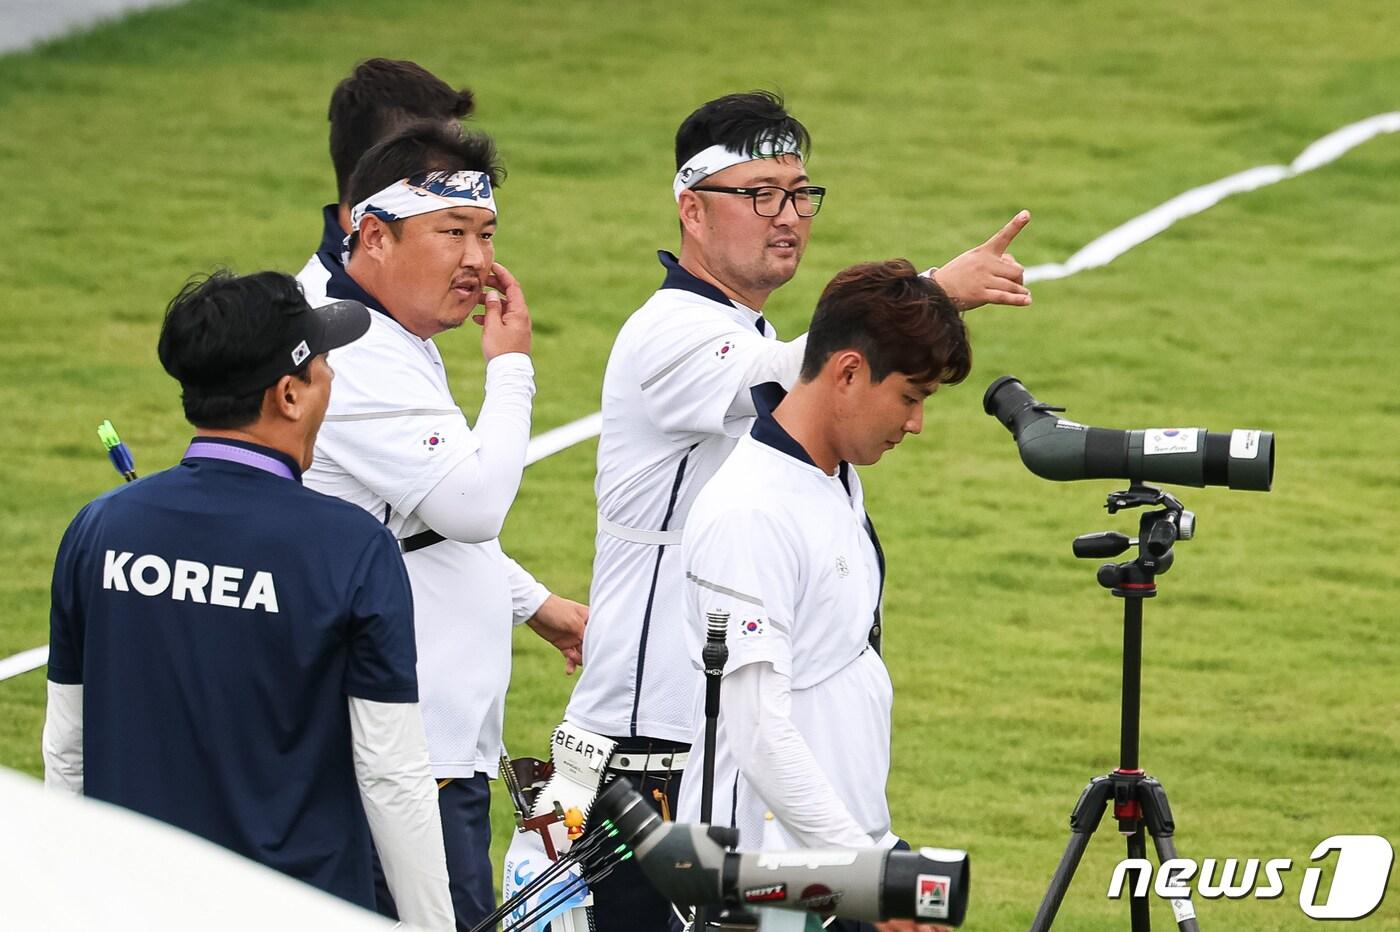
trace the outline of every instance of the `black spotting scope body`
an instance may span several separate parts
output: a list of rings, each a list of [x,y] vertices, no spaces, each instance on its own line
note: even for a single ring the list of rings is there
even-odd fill
[[[1090,427],[1056,416],[1064,410],[1037,401],[1017,378],[1004,375],[989,386],[982,400],[985,412],[994,416],[1013,433],[1026,468],[1043,478],[1059,481],[1087,479],[1124,479],[1136,482],[1160,482],[1201,487],[1212,485],[1241,490],[1270,491],[1274,468],[1274,433],[1250,429],[1215,433],[1202,428],[1119,430]]]
[[[966,914],[970,881],[970,864],[965,851],[931,848],[908,851],[881,849],[803,849],[787,851],[739,853],[725,848],[738,840],[734,830],[663,821],[625,780],[615,780],[596,799],[587,819],[591,826],[610,819],[651,884],[672,902],[685,906],[773,907],[872,922],[895,918],[911,918],[947,926],[961,926]]]

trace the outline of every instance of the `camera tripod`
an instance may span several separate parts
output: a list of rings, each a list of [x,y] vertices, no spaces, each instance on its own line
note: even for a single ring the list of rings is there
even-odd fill
[[[1193,537],[1195,516],[1168,492],[1135,481],[1128,490],[1109,493],[1106,508],[1110,514],[1130,508],[1163,506],[1141,515],[1137,541],[1112,531],[1083,535],[1074,540],[1074,554],[1082,558],[1115,557],[1137,544],[1140,556],[1130,562],[1102,564],[1097,575],[1098,583],[1124,602],[1123,662],[1119,767],[1110,774],[1094,777],[1082,793],[1070,818],[1071,837],[1031,926],[1031,932],[1049,930],[1090,839],[1111,801],[1119,832],[1126,836],[1128,858],[1146,859],[1146,832],[1151,834],[1160,863],[1177,857],[1174,841],[1175,826],[1163,785],[1138,766],[1143,600],[1157,596],[1155,577],[1167,571],[1173,562],[1173,543]],[[1170,900],[1179,932],[1200,932],[1191,901],[1188,897]],[[1150,932],[1148,896],[1134,896],[1129,889],[1132,932]]]

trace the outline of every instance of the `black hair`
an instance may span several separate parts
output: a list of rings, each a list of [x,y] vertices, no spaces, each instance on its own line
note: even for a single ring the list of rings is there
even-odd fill
[[[942,288],[928,276],[920,275],[906,258],[856,264],[838,273],[822,292],[809,329],[800,376],[804,382],[816,378],[833,354],[848,349],[857,349],[869,363],[871,382],[879,382],[895,371],[917,382],[960,383],[971,371],[971,344],[961,314]]]
[[[420,119],[428,119],[444,124],[470,116],[475,106],[474,95],[468,87],[456,90],[414,62],[373,58],[359,63],[348,77],[337,85],[331,96],[328,112],[330,127],[330,153],[336,175],[338,200],[342,203],[355,203],[347,198],[349,182],[356,165],[369,148],[409,122]]]
[[[407,126],[372,147],[364,154],[351,177],[348,190],[350,204],[357,204],[396,181],[430,171],[480,171],[488,176],[493,187],[498,186],[505,176],[493,140],[483,133],[453,133],[430,121],[418,121]]]
[[[238,277],[226,270],[217,270],[206,278],[190,280],[167,306],[156,350],[163,368],[181,384],[185,418],[196,427],[211,429],[234,429],[249,426],[259,418],[266,389],[234,394],[224,387],[258,368],[281,349],[286,329],[284,318],[309,312],[310,308],[295,278],[283,273],[269,271]],[[310,358],[290,374],[308,383]]]
[[[733,151],[756,151],[764,141],[791,137],[805,158],[810,153],[811,139],[806,128],[786,111],[783,98],[773,91],[756,90],[748,92],[728,95],[705,103],[686,118],[678,129],[675,142],[676,170],[694,155],[713,145],[722,145]]]

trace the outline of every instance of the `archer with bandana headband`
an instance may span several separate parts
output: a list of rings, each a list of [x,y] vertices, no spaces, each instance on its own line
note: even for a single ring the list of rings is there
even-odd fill
[[[334,356],[337,386],[306,484],[360,506],[387,525],[400,544],[413,590],[421,704],[433,775],[437,778],[449,877],[458,928],[469,929],[495,906],[490,856],[489,780],[498,774],[505,696],[510,677],[512,624],[526,623],[562,652],[570,671],[577,662],[587,608],[553,595],[503,553],[497,538],[522,480],[534,390],[530,316],[520,284],[493,256],[497,213],[494,190],[501,174],[490,139],[480,134],[458,134],[429,123],[412,125],[366,152],[350,181],[351,227],[344,240],[344,269],[332,270],[326,290],[332,300],[352,296],[374,310],[368,334]],[[481,325],[481,344],[486,363],[485,400],[471,428],[453,398],[434,337],[470,319]],[[381,899],[382,911],[393,914],[387,896]]]
[[[412,122],[424,120],[440,123],[447,131],[458,132],[475,107],[475,96],[469,88],[456,89],[413,61],[372,58],[360,62],[334,88],[328,105],[329,152],[336,183],[337,202],[322,207],[322,243],[296,276],[312,306],[324,303],[326,283],[333,272],[344,271],[340,244],[351,227],[350,214],[355,201],[350,200],[349,184],[355,167],[367,150]]]
[[[795,275],[827,190],[808,175],[809,133],[774,94],[762,91],[726,96],[706,103],[685,119],[676,135],[673,192],[682,232],[679,254],[658,253],[665,275],[659,289],[624,323],[610,355],[604,379],[596,481],[598,520],[585,652],[589,660],[565,712],[566,721],[619,742],[608,769],[627,776],[650,802],[659,794],[674,807],[678,795],[700,789],[699,775],[686,771],[689,747],[700,723],[701,677],[683,639],[685,578],[679,544],[693,499],[751,427],[756,413],[750,387],[773,381],[789,389],[798,377],[806,336],[782,343],[761,312],[770,295]],[[1023,211],[993,238],[930,273],[962,310],[985,303],[1030,304],[1021,269],[1005,248],[1030,217]],[[593,888],[598,932],[664,928],[668,906],[628,864]]]
[[[358,234],[365,216],[374,216],[387,225],[426,213],[455,208],[464,208],[489,212],[490,216],[477,218],[484,225],[494,225],[496,206],[489,175],[480,171],[435,171],[421,174],[394,182],[353,207],[351,213],[351,231],[343,240],[342,263],[348,265],[353,241]]]

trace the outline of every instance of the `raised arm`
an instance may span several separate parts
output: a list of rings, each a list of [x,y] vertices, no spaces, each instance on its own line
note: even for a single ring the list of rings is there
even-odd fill
[[[665,432],[732,434],[755,413],[749,389],[767,382],[777,382],[789,389],[797,379],[806,342],[805,334],[789,342],[767,339],[752,328],[743,327],[714,311],[701,318],[676,315],[658,321],[648,334],[648,357],[638,363],[636,373],[648,418]]]
[[[988,304],[1028,306],[1032,303],[1030,291],[1024,284],[1024,269],[1008,251],[1012,241],[1030,221],[1030,212],[1022,210],[987,241],[961,254],[933,271],[933,277],[962,311]]]

